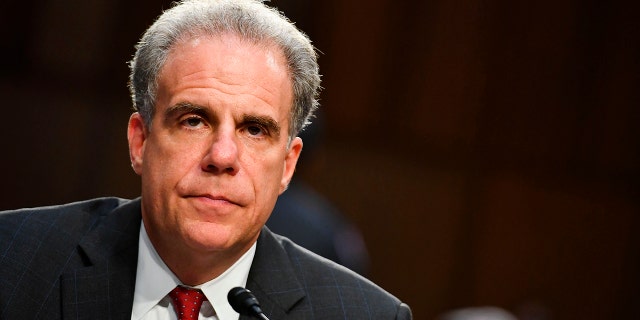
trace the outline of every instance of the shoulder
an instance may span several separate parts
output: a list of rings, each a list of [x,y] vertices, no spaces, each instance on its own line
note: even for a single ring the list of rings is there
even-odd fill
[[[356,319],[410,319],[411,315],[409,308],[397,298],[373,282],[351,270],[299,246],[287,238],[272,233],[263,229],[258,248],[270,250],[274,253],[274,259],[278,259],[277,250],[283,250],[291,267],[288,271],[296,279],[306,296],[300,307],[309,309],[312,314],[316,316],[329,314],[335,318]],[[265,248],[270,246],[276,246],[279,248]],[[286,271],[279,267],[278,272]]]
[[[98,249],[94,249],[102,254],[115,245],[113,239],[122,233],[109,224],[110,218],[118,216],[118,208],[135,207],[138,202],[115,198],[101,198],[61,205],[6,211],[0,212],[0,278],[3,282],[0,286],[0,312],[10,318],[24,311],[38,310],[40,316],[59,314],[63,299],[62,292],[62,279],[65,274],[75,276],[75,271],[91,265],[91,259],[85,250],[80,247],[83,242],[90,248],[91,244],[100,242],[108,244]],[[109,233],[95,231],[109,228]],[[109,238],[104,235],[117,234]],[[124,213],[129,213],[134,209],[130,209]]]
[[[353,298],[364,297],[378,301],[386,301],[394,304],[399,303],[398,299],[379,286],[368,279],[341,265],[320,256],[296,244],[287,238],[275,235],[278,240],[289,256],[298,276],[299,280],[303,281],[307,288],[319,288],[335,286],[344,294],[354,293]]]
[[[59,205],[29,208],[25,208],[14,210],[0,211],[0,225],[3,229],[3,236],[10,234],[14,235],[24,230],[39,230],[46,229],[63,222],[68,226],[67,222],[72,223],[76,222],[81,222],[83,217],[96,217],[106,214],[128,200],[118,198],[98,198],[94,199],[82,201]],[[76,220],[81,218],[81,221]]]
[[[5,255],[15,250],[28,250],[43,246],[54,246],[69,243],[77,242],[81,236],[104,216],[127,201],[119,198],[99,198],[60,205],[4,211],[0,211],[0,249]],[[24,252],[18,252],[21,257],[29,256]]]
[[[0,211],[0,218],[3,222],[6,219],[25,217],[30,216],[33,214],[54,214],[52,215],[84,211],[84,212],[93,211],[108,211],[130,200],[113,197],[103,197],[57,205],[23,208],[12,210],[6,210]]]

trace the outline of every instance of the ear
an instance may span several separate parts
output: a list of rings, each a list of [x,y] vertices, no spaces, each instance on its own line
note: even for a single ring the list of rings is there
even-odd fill
[[[287,152],[284,163],[284,170],[281,182],[280,189],[280,194],[286,190],[294,174],[296,165],[302,150],[303,144],[301,138],[297,137],[292,140]]]
[[[130,159],[133,169],[138,175],[142,175],[145,142],[147,137],[147,131],[141,115],[137,112],[136,112],[131,115],[129,120],[127,133],[130,157]]]

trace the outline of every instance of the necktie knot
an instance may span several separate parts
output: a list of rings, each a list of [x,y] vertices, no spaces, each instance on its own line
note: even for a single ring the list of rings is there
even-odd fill
[[[178,286],[169,293],[176,311],[179,320],[187,320],[198,319],[200,309],[203,302],[207,300],[201,290]]]

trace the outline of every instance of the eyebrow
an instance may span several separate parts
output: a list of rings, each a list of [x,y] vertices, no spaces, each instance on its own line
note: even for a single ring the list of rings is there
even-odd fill
[[[205,107],[188,102],[180,102],[170,107],[165,110],[165,117],[166,121],[173,118],[173,116],[177,114],[194,113],[198,114],[208,119],[209,112]],[[281,131],[281,127],[279,123],[271,117],[267,116],[244,114],[242,118],[242,123],[256,123],[266,128],[276,136],[279,136]]]
[[[266,128],[276,136],[279,136],[281,130],[281,126],[273,118],[266,116],[260,116],[244,114],[243,119],[243,123],[257,123]]]
[[[187,102],[181,102],[170,107],[165,110],[165,119],[171,119],[174,115],[178,114],[191,113],[195,113],[203,115],[207,114],[206,108],[202,106],[197,105]]]

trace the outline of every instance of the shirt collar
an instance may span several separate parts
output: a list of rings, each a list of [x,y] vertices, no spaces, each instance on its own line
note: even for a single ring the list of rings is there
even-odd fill
[[[140,228],[138,260],[132,315],[132,319],[139,319],[163,299],[175,287],[182,284],[178,278],[173,274],[160,257],[151,243],[144,227],[144,221]],[[248,251],[228,269],[219,276],[197,287],[201,289],[215,310],[218,319],[225,320],[238,319],[239,314],[234,311],[227,301],[227,293],[234,287],[240,286],[245,287],[247,282],[249,272],[256,250],[255,242]]]

